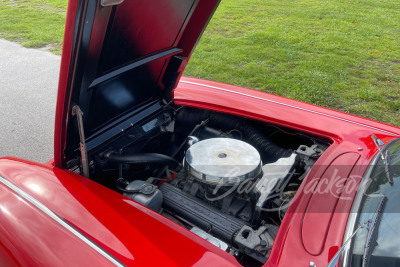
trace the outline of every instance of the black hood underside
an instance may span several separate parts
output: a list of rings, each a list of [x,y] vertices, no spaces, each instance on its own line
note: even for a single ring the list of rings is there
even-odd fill
[[[77,104],[83,112],[83,122],[85,134],[88,141],[105,133],[110,127],[114,127],[116,122],[122,122],[145,108],[161,101],[169,101],[171,91],[175,87],[200,36],[218,4],[218,0],[157,0],[153,1],[139,0],[126,0],[119,4],[108,6],[102,6],[100,1],[92,0],[79,2],[76,17],[73,51],[77,54],[75,62],[71,61],[73,68],[69,74],[72,86],[70,101],[70,110]],[[66,142],[65,157],[69,158],[76,154],[79,147],[79,134],[76,118],[69,116]]]

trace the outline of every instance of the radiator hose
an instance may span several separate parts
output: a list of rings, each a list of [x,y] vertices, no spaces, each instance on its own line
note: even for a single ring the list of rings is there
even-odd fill
[[[126,164],[160,164],[174,168],[174,169],[180,167],[180,163],[176,160],[173,158],[166,155],[155,153],[142,153],[126,155],[124,154],[120,154],[114,151],[107,153],[103,156],[111,162]]]

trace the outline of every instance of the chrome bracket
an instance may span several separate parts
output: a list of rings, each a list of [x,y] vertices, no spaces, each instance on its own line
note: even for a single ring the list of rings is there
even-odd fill
[[[112,6],[114,5],[118,5],[124,2],[124,0],[101,0],[100,4],[101,4],[102,7]]]

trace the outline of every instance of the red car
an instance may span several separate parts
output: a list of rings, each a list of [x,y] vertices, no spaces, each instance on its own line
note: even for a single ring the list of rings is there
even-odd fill
[[[99,0],[78,1],[70,0],[68,6],[55,120],[54,158],[45,165],[14,158],[0,158],[0,266],[9,266],[297,266],[326,266],[329,262],[356,265],[397,263],[396,249],[392,249],[392,254],[378,253],[382,248],[380,239],[387,207],[395,213],[395,203],[391,191],[395,192],[397,169],[390,167],[398,161],[397,144],[400,128],[289,99],[225,84],[181,77],[196,44],[218,4],[218,0]],[[373,205],[359,189],[362,181],[369,192],[378,195],[380,200]],[[376,209],[370,217],[364,215]]]

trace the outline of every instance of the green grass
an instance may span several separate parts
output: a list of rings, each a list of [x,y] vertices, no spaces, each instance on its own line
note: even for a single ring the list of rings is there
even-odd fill
[[[284,96],[400,126],[400,1],[386,0],[223,0],[198,45],[186,70],[185,75],[237,85]],[[64,26],[66,1],[56,0],[32,0],[18,1],[0,0],[0,37],[22,42],[25,46],[38,47],[51,44],[54,52],[59,53]]]
[[[60,55],[61,51],[64,30],[67,2],[66,0],[0,0],[0,38],[3,38],[22,43],[23,46],[28,47],[42,47],[55,53]]]
[[[349,0],[224,0],[221,4],[199,44],[185,73],[186,75],[238,85],[284,96],[359,115],[400,126],[400,1]]]

